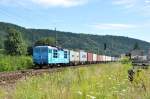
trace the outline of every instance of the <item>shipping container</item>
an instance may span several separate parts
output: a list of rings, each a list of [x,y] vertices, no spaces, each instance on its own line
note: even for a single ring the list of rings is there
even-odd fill
[[[97,55],[97,62],[100,62],[100,55]]]
[[[87,53],[87,61],[88,63],[92,63],[93,61],[93,53]]]
[[[112,57],[108,56],[108,62],[111,62],[111,58]]]
[[[103,56],[101,55],[97,55],[97,60],[98,62],[102,62],[103,60]]]
[[[70,63],[74,65],[77,65],[79,62],[79,52],[77,51],[70,50]]]
[[[108,61],[108,56],[105,56],[106,62]]]
[[[109,56],[105,56],[106,62],[111,62],[111,57]]]
[[[80,63],[83,64],[87,62],[87,52],[86,52],[82,50],[79,51],[79,57],[80,55],[79,60],[80,58]]]
[[[93,54],[93,62],[96,62],[97,60],[97,54]]]
[[[104,55],[102,55],[102,61],[105,62],[106,62],[106,56]]]
[[[111,61],[114,62],[115,61],[115,57],[111,57]]]

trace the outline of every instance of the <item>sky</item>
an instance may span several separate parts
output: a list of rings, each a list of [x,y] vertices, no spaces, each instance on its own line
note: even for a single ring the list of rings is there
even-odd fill
[[[130,37],[143,40],[150,42],[150,0],[0,0],[0,21],[3,22],[13,23],[27,28],[53,29],[56,27],[58,31],[63,31],[79,33],[93,34],[104,35],[116,35]]]

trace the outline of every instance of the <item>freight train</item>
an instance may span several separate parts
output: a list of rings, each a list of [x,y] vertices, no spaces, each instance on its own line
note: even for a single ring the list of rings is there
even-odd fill
[[[72,65],[89,64],[93,64],[105,62],[113,62],[118,61],[118,58],[117,57],[113,57],[104,55],[100,55],[92,53],[87,52],[83,50],[76,51],[72,50],[65,49],[56,47],[48,46],[37,46],[33,48],[33,60],[35,64],[40,66],[44,65],[53,66],[59,66],[57,65],[62,66]]]

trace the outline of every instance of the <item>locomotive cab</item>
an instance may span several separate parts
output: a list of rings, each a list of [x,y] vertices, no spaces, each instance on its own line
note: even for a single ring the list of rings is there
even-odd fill
[[[40,46],[38,46],[34,48],[33,51],[33,59],[35,64],[41,65],[48,64],[48,54],[46,54],[52,51],[48,50],[48,47],[44,46],[46,47]]]

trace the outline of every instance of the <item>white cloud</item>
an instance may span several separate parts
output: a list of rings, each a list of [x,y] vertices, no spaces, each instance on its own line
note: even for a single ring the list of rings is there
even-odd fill
[[[150,0],[145,0],[146,5],[147,4],[150,4]]]
[[[146,6],[150,6],[150,0],[112,0],[112,4],[115,5],[126,8],[134,8],[140,9]],[[133,9],[131,9],[131,10],[132,10]]]
[[[33,2],[43,6],[56,6],[69,7],[80,5],[84,4],[88,1],[86,0],[32,0]]]
[[[126,8],[130,8],[135,6],[138,0],[113,0],[113,2],[111,2],[115,5],[117,5],[124,6]]]
[[[104,23],[106,24],[97,24],[91,25],[92,27],[102,30],[123,30],[135,28],[138,27],[136,25],[128,24],[110,24]]]
[[[149,12],[150,14],[150,9],[149,11],[150,7],[150,0],[112,0],[112,4],[116,6],[117,6],[122,9],[122,8],[126,8],[124,9],[127,10],[127,11],[132,13],[136,13],[143,16],[149,17],[150,16]]]
[[[88,2],[88,0],[0,0],[0,4],[8,5],[12,5],[23,6],[21,5],[26,6],[33,4],[31,5],[39,5],[45,7],[58,7],[56,6],[65,7],[71,7],[75,6],[82,5]]]

